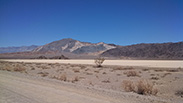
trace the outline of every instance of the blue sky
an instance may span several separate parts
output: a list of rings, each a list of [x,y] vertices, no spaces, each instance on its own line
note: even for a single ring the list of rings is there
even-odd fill
[[[65,38],[71,38],[83,41],[95,43],[100,42],[110,43],[114,43],[120,45],[127,45],[141,43],[153,43],[174,42],[183,41],[183,0],[0,0],[0,47],[13,46],[34,45],[43,45],[47,43]]]

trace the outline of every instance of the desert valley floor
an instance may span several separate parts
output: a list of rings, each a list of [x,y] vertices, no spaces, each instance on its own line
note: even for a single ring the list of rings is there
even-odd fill
[[[179,60],[106,60],[101,68],[94,65],[94,60],[0,60],[0,103],[183,103],[183,61]]]

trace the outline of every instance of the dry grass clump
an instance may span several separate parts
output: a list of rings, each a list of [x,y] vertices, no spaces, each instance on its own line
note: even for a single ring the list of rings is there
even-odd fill
[[[181,90],[176,91],[175,95],[178,96],[182,97],[183,99],[183,89]]]
[[[61,74],[63,75],[54,76],[56,75],[52,76],[52,78],[63,81],[67,81],[67,77],[66,74]]]
[[[118,70],[124,70],[124,68],[122,67],[118,67],[114,68],[111,70],[112,72]]]
[[[87,67],[83,65],[80,65],[81,70],[82,69],[85,69]]]
[[[145,68],[146,69],[142,69],[142,71],[149,71],[149,69]]]
[[[50,73],[46,72],[40,72],[37,74],[39,74],[43,77],[49,76],[47,75]]]
[[[165,70],[157,69],[153,71],[157,72],[163,72]]]
[[[130,92],[135,92],[135,86],[133,82],[129,80],[123,80],[123,87],[125,91]]]
[[[16,64],[14,68],[14,71],[21,72],[26,70],[22,65]]]
[[[169,69],[171,70],[167,70],[167,72],[179,72],[179,69]]]
[[[144,94],[147,95],[151,95],[149,94],[155,95],[159,92],[158,91],[156,88],[155,89],[153,83],[147,80],[139,80],[137,83],[137,88],[136,93],[144,95]]]
[[[79,73],[81,71],[78,69],[74,69],[72,70],[76,73]]]
[[[60,76],[59,79],[59,80],[64,81],[68,80],[67,79],[67,78],[66,74],[64,74]]]
[[[123,87],[125,91],[130,92],[134,92],[138,94],[145,95],[156,95],[158,92],[159,91],[155,88],[154,87],[153,83],[147,80],[140,80],[135,83],[129,80],[124,80],[123,83]]]
[[[153,80],[159,80],[159,78],[155,76],[150,78]]]
[[[72,81],[72,83],[79,81],[79,77],[78,76],[74,77],[74,79]]]
[[[88,72],[84,72],[84,74],[89,75],[93,75],[93,73]]]
[[[137,71],[132,70],[130,71],[124,72],[124,75],[125,73],[128,77],[133,76],[139,76],[139,73],[138,75]]]
[[[98,70],[93,71],[96,73],[97,73],[101,72]]]
[[[104,74],[108,74],[105,72],[101,73]]]
[[[76,65],[72,65],[72,67],[79,67],[81,69],[85,69],[87,67],[85,65],[79,64],[74,64]]]
[[[1,69],[2,70],[12,71],[13,69],[11,65],[7,63],[5,64],[0,65],[2,66]]]
[[[34,66],[33,68],[32,66],[31,70],[35,70]]]

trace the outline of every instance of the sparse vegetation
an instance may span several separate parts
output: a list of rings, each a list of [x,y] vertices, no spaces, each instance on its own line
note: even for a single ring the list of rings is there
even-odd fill
[[[98,73],[99,73],[99,70],[96,70],[93,72]]]
[[[37,74],[39,74],[43,77],[49,76],[47,75],[50,73],[46,72],[40,72]]]
[[[179,90],[174,93],[176,94],[174,95],[179,96],[183,98],[183,89],[181,90]]]
[[[95,63],[97,67],[102,67],[102,63],[106,60],[104,58],[100,57],[99,57],[95,59]]]
[[[104,80],[101,82],[106,83],[110,83],[109,79],[108,80]]]
[[[167,76],[167,75],[171,75],[171,73],[166,73],[162,76],[161,77],[163,78]]]
[[[14,71],[20,72],[25,71],[25,68],[21,65],[17,64],[16,66],[15,64]]]
[[[77,76],[76,75],[72,81],[73,83],[79,81],[79,77]]]
[[[167,70],[167,72],[178,72],[180,70],[178,69],[169,69],[171,70]]]
[[[156,88],[155,89],[153,83],[149,82],[151,81],[145,80],[139,80],[137,83],[137,88],[136,92],[139,94],[145,95],[143,94],[147,95],[151,95],[149,94],[155,95],[159,92],[158,91]]]
[[[111,70],[112,72],[118,70],[133,70],[135,68],[131,67],[118,67],[114,68]]]
[[[133,76],[139,76],[139,73],[138,75],[137,71],[132,70],[130,71],[124,72],[124,75],[125,73],[128,77]]]
[[[66,74],[62,74],[59,78],[59,80],[64,81],[68,80],[67,79],[67,78]]]
[[[105,72],[101,73],[104,74],[108,74]]]
[[[152,80],[159,80],[159,78],[155,76],[156,77],[151,77]]]
[[[138,94],[145,95],[156,95],[158,92],[159,91],[155,88],[154,87],[153,83],[150,82],[150,81],[142,79],[143,80],[140,80],[135,83],[129,80],[124,80],[123,83],[123,87],[125,91],[130,92],[134,92]]]
[[[74,69],[72,70],[76,73],[79,73],[81,71],[78,69]]]
[[[123,80],[123,89],[128,92],[135,92],[135,86],[133,82],[129,80]]]

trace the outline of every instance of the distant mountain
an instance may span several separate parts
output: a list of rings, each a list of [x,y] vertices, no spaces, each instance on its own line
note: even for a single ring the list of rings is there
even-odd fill
[[[32,46],[28,46],[14,47],[0,47],[0,53],[7,53],[20,52],[31,51],[38,47],[39,46],[33,45]]]
[[[80,42],[80,41],[69,38],[65,39],[64,39],[56,41],[50,43],[39,47],[33,50],[33,52],[54,52],[52,51],[57,52],[67,52],[77,54],[83,54],[96,53],[100,53],[113,48],[117,48],[116,47],[115,45],[108,44],[102,43],[104,42],[96,43]]]
[[[111,49],[106,51],[101,54],[101,56],[110,57],[122,57],[120,58],[127,57],[134,58],[151,59],[183,59],[183,42],[179,42],[175,43],[161,43],[144,44],[139,44],[127,46],[123,46]]]
[[[65,57],[77,59],[92,59],[97,57],[98,56],[102,56],[107,58],[116,59],[167,59],[183,59],[183,42],[171,43],[159,43],[143,44],[145,43],[127,46],[121,46],[113,44],[107,44],[102,42],[98,43],[95,43],[83,42],[69,38],[68,38],[52,42],[42,46],[32,46],[14,47],[0,48],[0,58],[35,58],[42,57],[51,58],[55,57],[56,58],[60,58],[61,55],[64,55]]]

